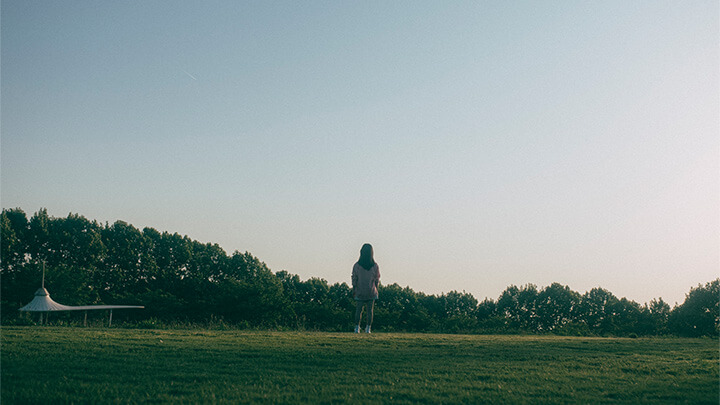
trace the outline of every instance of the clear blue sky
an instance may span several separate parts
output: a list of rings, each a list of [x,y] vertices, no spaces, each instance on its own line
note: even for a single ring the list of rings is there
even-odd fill
[[[642,303],[661,296],[672,304],[682,301],[689,288],[720,276],[719,10],[717,1],[376,2],[98,1],[1,1],[2,208],[22,207],[29,215],[45,206],[54,217],[74,212],[103,222],[121,220],[220,244],[226,251],[251,251],[274,270],[347,283],[363,242],[373,243],[384,283],[398,283],[429,294],[463,289],[479,298],[496,298],[509,285],[562,283],[581,293],[597,286]]]

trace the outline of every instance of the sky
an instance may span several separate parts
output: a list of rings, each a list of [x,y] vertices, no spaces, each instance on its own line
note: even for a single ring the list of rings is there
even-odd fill
[[[720,277],[720,155],[719,6],[717,1],[454,1],[309,1],[39,1],[2,0],[0,28],[0,198],[3,208],[21,207],[29,216],[42,207],[58,218],[73,212],[104,223],[118,220],[221,245],[228,253],[249,251],[274,270],[348,283],[362,243],[372,243],[384,284],[397,283],[430,294],[465,291],[480,299],[496,299],[508,285],[561,283],[581,293],[598,286],[642,304],[660,296],[672,305],[683,301],[690,288]]]

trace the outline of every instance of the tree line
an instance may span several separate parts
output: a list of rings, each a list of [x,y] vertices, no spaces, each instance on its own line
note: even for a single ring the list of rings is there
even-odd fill
[[[144,305],[144,310],[124,311],[116,316],[129,325],[214,324],[242,327],[279,328],[343,331],[352,331],[354,304],[351,287],[346,283],[331,284],[320,278],[303,279],[284,270],[274,273],[261,261],[248,252],[228,254],[217,244],[199,242],[176,233],[160,232],[152,228],[139,229],[123,221],[103,225],[75,213],[63,218],[50,217],[44,208],[28,218],[23,209],[3,209],[0,218],[0,301],[3,324],[31,322],[31,317],[17,310],[30,301],[40,282],[43,263],[48,267],[44,282],[54,300],[67,305],[115,304]],[[606,289],[596,287],[582,295],[559,283],[540,288],[532,284],[507,287],[498,298],[479,301],[469,293],[454,291],[438,295],[430,295],[394,284],[380,286],[375,311],[376,331],[395,331],[458,333],[549,333],[575,335],[643,336],[648,335],[718,336],[720,331],[720,278],[691,289],[683,303],[672,308],[660,298],[643,305],[614,295]]]

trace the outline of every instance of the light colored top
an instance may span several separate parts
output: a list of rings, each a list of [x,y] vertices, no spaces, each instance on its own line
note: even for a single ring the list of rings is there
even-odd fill
[[[352,272],[352,283],[354,294],[354,298],[358,300],[369,300],[378,298],[378,291],[377,287],[379,283],[380,277],[379,267],[376,263],[372,268],[368,270],[364,268],[357,263],[354,264]]]

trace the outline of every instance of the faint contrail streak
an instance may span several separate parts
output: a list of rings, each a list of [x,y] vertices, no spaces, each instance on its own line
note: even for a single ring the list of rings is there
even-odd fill
[[[198,79],[195,77],[191,74],[185,70],[183,69],[182,71],[192,79],[196,81]]]

